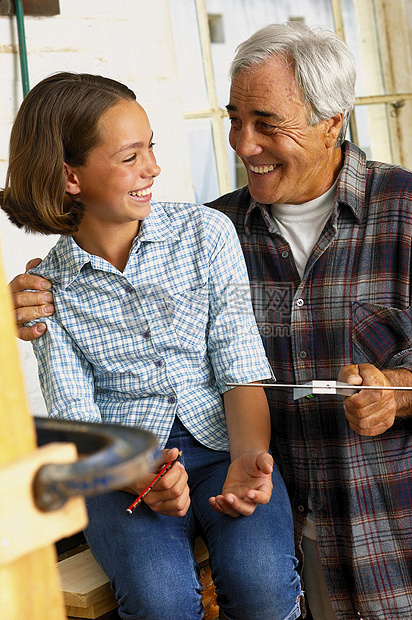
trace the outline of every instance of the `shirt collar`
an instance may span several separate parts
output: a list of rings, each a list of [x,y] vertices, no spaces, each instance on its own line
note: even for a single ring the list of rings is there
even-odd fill
[[[250,203],[245,215],[245,229],[247,236],[250,236],[253,225],[252,219],[253,219],[255,210],[259,211],[270,233],[274,233],[277,232],[277,228],[275,224],[273,219],[270,214],[270,205],[264,205],[255,201],[251,196],[250,198]]]
[[[169,203],[163,203],[151,202],[151,211],[147,218],[143,220],[138,237],[141,242],[170,242],[179,240],[180,236],[172,219],[169,217],[164,208]]]
[[[61,236],[56,245],[56,253],[61,267],[60,276],[61,285],[65,288],[69,286],[76,278],[85,265],[90,264],[92,268],[103,269],[107,271],[111,271],[111,266],[103,259],[99,257],[88,253],[78,246],[72,237],[68,236]],[[134,239],[130,253],[137,253],[141,243],[148,242],[173,242],[179,239],[179,235],[172,219],[170,219],[161,203],[152,203],[150,214],[142,222],[138,236]],[[113,271],[117,270],[113,267]]]
[[[87,264],[91,262],[91,255],[78,246],[71,236],[61,236],[58,241],[55,247],[55,253],[58,260],[58,272],[54,275],[57,276],[63,288],[68,287],[75,279],[83,267]]]
[[[338,184],[335,199],[335,204],[342,204],[348,206],[359,223],[362,218],[362,212],[365,204],[366,178],[366,156],[364,152],[351,142],[345,141],[342,146],[342,150],[344,155],[344,163],[339,176]]]
[[[345,141],[342,146],[342,150],[344,155],[344,162],[338,178],[338,183],[335,196],[335,209],[340,205],[347,205],[359,223],[362,217],[362,213],[365,197],[365,189],[366,157],[365,153],[349,141]],[[272,219],[270,213],[270,205],[264,205],[254,201],[249,193],[250,199],[249,206],[246,212],[244,221],[246,234],[249,236],[251,233],[253,215],[256,209],[259,211],[270,233],[278,232],[277,228]]]

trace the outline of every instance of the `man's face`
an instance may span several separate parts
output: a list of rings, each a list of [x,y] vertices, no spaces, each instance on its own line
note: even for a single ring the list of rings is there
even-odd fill
[[[247,171],[249,190],[254,199],[262,204],[281,203],[299,204],[317,198],[331,187],[341,165],[341,151],[334,146],[341,126],[342,116],[338,116],[313,126],[308,125],[306,108],[299,88],[295,81],[293,65],[279,59],[271,58],[256,68],[239,72],[232,82],[228,110],[231,123],[229,142],[242,161]]]

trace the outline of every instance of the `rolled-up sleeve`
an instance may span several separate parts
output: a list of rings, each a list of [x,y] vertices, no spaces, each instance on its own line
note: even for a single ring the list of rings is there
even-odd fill
[[[231,382],[248,383],[274,377],[265,353],[252,308],[249,281],[243,254],[233,225],[229,220],[220,218],[217,237],[211,255],[209,278],[209,309],[208,350],[220,392],[222,393],[230,389],[226,384]]]
[[[71,420],[80,420],[84,422],[102,422],[99,409],[94,402],[94,380],[93,369],[77,345],[64,329],[52,317],[42,321],[47,323],[47,331],[42,337],[32,342],[34,352],[37,359],[40,384],[48,412],[50,417]]]

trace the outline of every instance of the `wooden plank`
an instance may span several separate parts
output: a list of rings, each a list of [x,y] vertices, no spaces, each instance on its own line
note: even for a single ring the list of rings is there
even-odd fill
[[[200,579],[203,588],[202,597],[202,601],[204,609],[204,620],[214,620],[219,618],[219,608],[216,601],[216,596],[214,584],[212,579],[210,566],[207,564],[201,568],[200,575]]]
[[[110,587],[109,580],[92,555],[89,548],[58,562],[58,566],[66,609],[69,618],[80,618],[95,619],[117,607],[117,602],[113,592]],[[195,553],[196,560],[201,567],[200,577],[203,588],[203,603],[205,611],[205,620],[216,620],[219,615],[215,591],[208,562],[209,552],[202,538],[196,538]]]
[[[97,602],[87,608],[81,607],[66,606],[66,611],[69,618],[85,618],[94,620],[114,609],[118,606],[114,595]]]
[[[86,609],[101,600],[108,598],[110,594],[116,605],[116,600],[110,587],[109,580],[92,555],[90,549],[87,550],[58,562],[58,567],[66,606]]]
[[[0,543],[2,547],[0,555],[0,565],[8,564],[28,554],[60,539],[73,534],[85,527],[88,521],[84,497],[73,497],[58,510],[47,512],[43,512],[36,507],[32,493],[33,480],[38,469],[43,465],[53,463],[69,463],[77,460],[77,450],[75,444],[63,443],[51,443],[31,452],[27,455],[18,458],[0,468],[0,487],[2,491],[2,500],[0,504]]]
[[[209,553],[208,549],[206,545],[201,537],[197,537],[195,541],[194,553],[196,561],[200,566],[204,563],[208,561],[209,557]]]
[[[11,300],[6,285],[3,268],[0,260],[0,441],[0,466],[28,453],[36,448],[36,442],[34,424],[28,409],[15,336],[16,330],[13,317]],[[0,568],[0,610],[7,615],[7,620],[65,620],[66,616],[56,566],[56,554],[53,544],[46,547]],[[10,511],[14,512],[14,505],[9,505]]]

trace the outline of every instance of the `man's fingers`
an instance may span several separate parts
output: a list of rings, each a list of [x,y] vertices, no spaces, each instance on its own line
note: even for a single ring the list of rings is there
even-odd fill
[[[39,276],[24,273],[17,276],[9,283],[9,287],[12,293],[12,294],[21,292],[26,290],[43,291],[50,290],[52,286],[51,282]]]
[[[35,258],[30,260],[29,260],[26,266],[25,270],[28,271],[29,269],[33,269],[39,265],[42,261],[43,260],[39,258]]]
[[[39,323],[34,326],[30,327],[19,327],[19,338],[24,341],[31,341],[39,337],[44,334],[47,329],[46,325],[43,323]]]
[[[365,428],[359,424],[356,420],[352,421],[351,422],[348,417],[349,424],[352,430],[358,434],[362,436],[367,436],[371,437],[380,435],[387,431],[393,424],[395,418],[387,419],[384,421],[375,425]]]
[[[14,297],[14,301],[16,312],[16,319],[18,324],[51,315],[54,311],[53,296],[51,292],[45,293],[40,293],[26,292],[24,293],[17,293]]]
[[[347,365],[340,370],[338,377],[338,381],[355,385],[360,385],[362,382],[362,378],[359,373],[359,365]]]
[[[17,328],[17,335],[21,340],[30,341],[39,337],[45,332],[47,328],[45,324],[41,323],[31,327],[26,327],[24,323],[52,315],[55,312],[53,295],[51,291],[52,286],[51,282],[39,276],[24,273],[15,277],[8,285],[15,311],[15,317]],[[40,263],[41,259],[33,259],[27,263],[26,269],[34,267]]]
[[[369,436],[374,436],[382,433],[392,426],[395,420],[396,412],[396,401],[392,391],[366,390],[344,399],[345,413],[352,429],[360,435]]]

